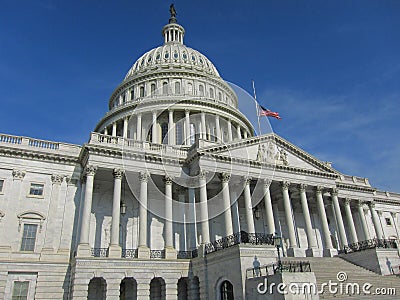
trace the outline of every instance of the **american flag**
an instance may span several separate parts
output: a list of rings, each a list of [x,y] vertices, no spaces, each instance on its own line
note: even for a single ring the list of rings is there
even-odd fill
[[[281,117],[280,117],[278,112],[274,112],[270,110],[263,107],[264,106],[259,105],[259,115],[261,116],[265,116],[269,117],[267,116],[273,117],[279,120],[281,120]]]

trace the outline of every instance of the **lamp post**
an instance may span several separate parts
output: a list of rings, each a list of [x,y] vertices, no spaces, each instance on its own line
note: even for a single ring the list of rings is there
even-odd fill
[[[277,249],[278,255],[278,266],[276,270],[279,270],[277,271],[282,272],[282,264],[280,254],[280,250],[282,239],[282,237],[276,234],[275,235],[273,238],[274,240],[274,245]]]

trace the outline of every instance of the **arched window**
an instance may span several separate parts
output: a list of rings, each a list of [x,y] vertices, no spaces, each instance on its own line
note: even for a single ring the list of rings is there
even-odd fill
[[[209,91],[210,95],[210,98],[214,98],[214,89],[212,88],[211,87]]]
[[[163,94],[166,95],[168,94],[168,83],[167,82],[163,82]]]
[[[226,281],[223,281],[220,287],[220,299],[223,300],[234,300],[233,287],[233,286],[229,281],[225,280]]]
[[[165,299],[165,290],[165,282],[162,278],[158,277],[156,277],[152,279],[150,283],[150,299]]]
[[[204,86],[203,85],[199,85],[199,92],[200,96],[204,96]]]
[[[188,83],[187,88],[187,93],[190,95],[194,94],[193,93],[193,87],[192,83]]]
[[[141,86],[140,89],[140,97],[144,97],[145,95],[145,90],[144,86]]]
[[[181,94],[181,91],[180,82],[175,82],[175,94]]]
[[[156,87],[156,86],[153,82],[151,85],[151,95],[155,95]]]
[[[124,300],[137,299],[137,283],[135,279],[131,277],[126,277],[121,281],[120,286],[120,300]]]
[[[105,300],[106,298],[106,294],[107,286],[106,281],[104,278],[100,277],[95,277],[90,280],[88,288],[88,300]]]
[[[177,145],[181,145],[183,141],[183,126],[182,122],[180,122],[175,125],[176,137],[176,143]]]
[[[188,279],[187,277],[183,277],[178,280],[177,288],[178,290],[178,300],[184,300],[188,299]]]
[[[162,141],[161,139],[162,144],[168,144],[168,124],[166,123],[162,123],[161,127],[162,131]]]

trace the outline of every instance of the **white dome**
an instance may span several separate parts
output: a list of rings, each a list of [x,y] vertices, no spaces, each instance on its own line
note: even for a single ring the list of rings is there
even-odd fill
[[[152,49],[140,57],[129,70],[125,77],[125,80],[132,76],[145,73],[151,71],[168,68],[192,70],[202,72],[206,75],[220,77],[218,71],[210,60],[198,51],[179,43],[167,43],[159,47]]]

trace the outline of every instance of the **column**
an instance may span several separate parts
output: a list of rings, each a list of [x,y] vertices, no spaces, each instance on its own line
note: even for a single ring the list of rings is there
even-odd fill
[[[241,230],[239,215],[238,201],[238,197],[236,192],[232,191],[234,192],[231,192],[231,201],[232,209],[233,227],[233,232],[236,233],[240,232]]]
[[[154,111],[152,113],[152,143],[156,143],[158,142],[157,133],[157,113],[158,112]]]
[[[300,197],[303,215],[304,216],[306,233],[308,245],[308,250],[317,248],[317,245],[314,233],[312,226],[309,210],[308,202],[306,192],[307,185],[305,184],[300,184]]]
[[[363,232],[365,241],[370,239],[369,230],[366,222],[364,210],[363,206],[364,204],[360,199],[358,202],[358,212],[361,222]]]
[[[206,120],[204,111],[202,111],[201,114],[201,127],[202,135],[202,139],[206,140],[207,139],[206,126]]]
[[[185,111],[185,145],[190,145],[190,112],[187,108]]]
[[[397,212],[390,212],[393,222],[393,225],[395,229],[397,238],[397,242],[399,239],[399,235],[397,223]]]
[[[170,145],[174,145],[175,143],[175,127],[173,115],[173,110],[171,109],[167,112],[169,112],[168,131],[168,144]]]
[[[104,129],[104,135],[108,135],[108,129],[106,126]]]
[[[264,179],[263,189],[264,197],[264,202],[266,213],[266,220],[268,228],[268,234],[273,234],[274,236],[276,231],[275,227],[274,216],[270,191],[270,186],[272,182],[270,179]]]
[[[172,189],[172,185],[173,177],[166,175],[164,179],[165,185],[165,259],[176,259],[177,252],[175,250],[173,246],[173,208]]]
[[[123,138],[127,138],[128,136],[128,117],[126,117],[124,118],[123,127]]]
[[[386,238],[385,235],[384,229],[383,225],[382,220],[383,211],[379,210],[378,212],[377,210],[377,213],[379,221],[382,234],[382,238],[384,239]]]
[[[115,121],[112,125],[112,136],[115,137],[117,136],[117,124]]]
[[[244,135],[245,140],[248,136],[248,133],[245,129],[244,134]]]
[[[237,134],[239,141],[242,137],[241,136],[241,127],[238,123],[237,128]]]
[[[188,210],[188,221],[189,223],[187,227],[188,231],[189,239],[189,246],[190,250],[197,248],[198,243],[197,236],[196,211],[195,190],[192,186],[192,182],[190,182],[188,190],[189,203]]]
[[[121,258],[121,247],[119,244],[119,235],[120,215],[121,193],[121,188],[123,173],[124,175],[124,170],[115,168],[117,169],[113,169],[114,183],[113,203],[112,210],[112,218],[111,233],[109,251],[109,257],[114,257]]]
[[[229,182],[230,178],[230,174],[226,173],[220,173],[219,177],[222,183],[222,189],[223,203],[224,211],[225,231],[225,236],[228,236],[233,234],[232,220],[230,202]]]
[[[371,213],[372,219],[374,226],[377,239],[381,239],[383,238],[383,234],[381,228],[379,218],[375,209],[375,203],[373,202],[372,201],[369,205],[369,206]]]
[[[250,186],[252,178],[248,177],[243,179],[245,180],[244,184],[244,192],[245,208],[247,227],[248,233],[255,233],[255,228],[253,215],[252,204],[250,189]]]
[[[97,166],[86,165],[84,172],[86,176],[85,194],[84,199],[82,219],[81,225],[80,236],[80,240],[77,251],[77,256],[91,256],[91,249],[89,244],[90,226],[92,203],[94,177],[97,170]]]
[[[323,235],[325,248],[324,249],[324,256],[331,256],[333,247],[332,244],[329,227],[326,214],[325,207],[322,194],[323,189],[321,186],[317,186],[316,189],[316,198],[319,216],[321,222]]]
[[[290,248],[297,248],[297,244],[296,239],[294,226],[293,222],[292,209],[288,191],[290,183],[286,181],[282,181],[282,189],[283,201],[285,213],[286,222],[288,229],[289,236]]]
[[[147,211],[148,205],[147,192],[148,194],[147,186],[150,175],[148,172],[140,172],[139,177],[140,182],[140,186],[139,221],[139,237],[138,254],[138,258],[149,258],[150,254],[150,250],[147,244]]]
[[[202,240],[203,244],[210,243],[210,238],[208,210],[207,196],[206,179],[207,172],[203,171],[200,171],[199,175],[200,195],[200,215],[201,221],[200,219],[201,224]]]
[[[137,114],[137,118],[136,133],[136,139],[139,141],[143,140],[142,139],[142,116],[139,112],[139,114]]]
[[[343,221],[340,207],[338,197],[338,190],[335,188],[331,190],[331,196],[335,213],[338,226],[339,234],[342,248],[347,245],[348,245],[348,243],[345,230]]]
[[[221,137],[221,131],[219,119],[219,115],[216,115],[215,118],[216,130],[216,134],[217,142],[222,142]]]
[[[232,126],[230,118],[228,121],[228,140],[229,142],[233,141]]]
[[[347,222],[350,228],[351,239],[351,243],[357,243],[358,241],[358,239],[355,227],[354,222],[352,215],[350,203],[351,199],[347,198],[345,200],[345,210],[346,214]]]

